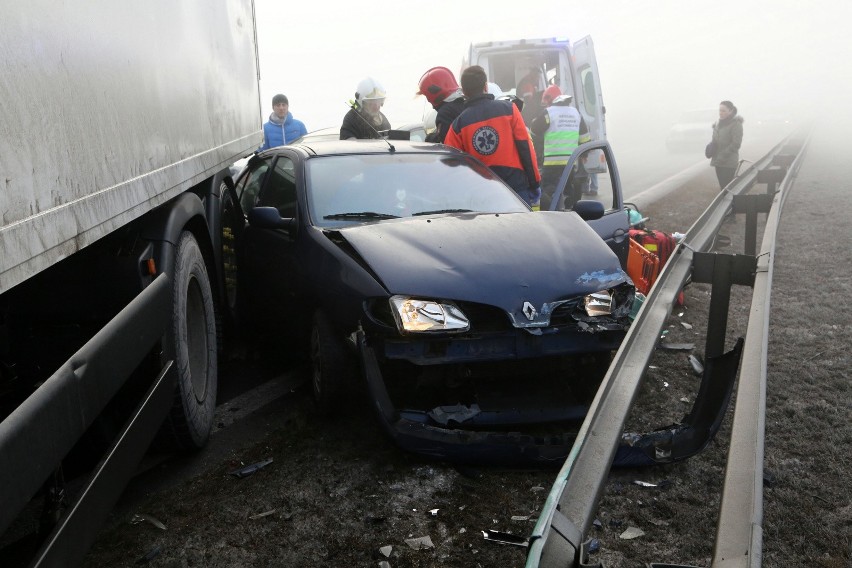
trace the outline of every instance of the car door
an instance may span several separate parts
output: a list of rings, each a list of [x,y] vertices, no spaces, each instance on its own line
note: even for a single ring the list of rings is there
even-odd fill
[[[603,215],[599,218],[586,221],[618,256],[623,268],[626,267],[629,244],[629,216],[624,204],[620,181],[611,149],[607,143],[602,141],[594,141],[578,147],[571,156],[557,188],[557,196],[561,187],[563,201],[557,201],[566,209],[573,209],[578,200],[597,201],[603,205]],[[587,166],[596,164],[601,155],[608,166],[601,171]],[[562,208],[555,204],[542,204],[544,208],[555,209]]]
[[[240,239],[239,250],[239,270],[240,286],[253,320],[259,323],[274,324],[282,331],[295,324],[293,318],[296,312],[296,297],[298,293],[298,264],[296,260],[296,248],[299,232],[299,220],[296,171],[294,158],[286,155],[279,155],[259,162],[246,175],[247,181],[239,197],[247,222]],[[281,221],[274,226],[260,222],[260,217],[255,210],[263,207],[276,209]]]

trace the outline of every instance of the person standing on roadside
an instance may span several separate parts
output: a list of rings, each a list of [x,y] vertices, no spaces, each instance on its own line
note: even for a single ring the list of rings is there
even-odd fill
[[[276,94],[272,100],[272,105],[273,111],[270,115],[268,121],[263,125],[264,139],[263,145],[258,149],[260,151],[275,147],[284,145],[306,134],[307,130],[303,122],[294,118],[289,111],[289,102],[287,97],[282,94]]]
[[[494,95],[487,93],[487,76],[482,66],[470,66],[461,74],[461,87],[466,98],[465,109],[453,122],[446,136],[445,143],[468,153],[480,160],[502,179],[534,210],[538,210],[541,193],[539,172],[535,152],[524,121],[516,105],[507,100],[495,100]]]
[[[541,98],[542,112],[531,122],[531,131],[536,142],[537,154],[541,153],[541,173],[542,203],[545,208],[549,209],[563,171],[575,149],[581,144],[590,141],[589,129],[578,110],[571,105],[572,96],[562,94],[558,86],[552,85],[546,89]],[[579,177],[575,176],[575,187],[566,187],[564,208],[561,203],[556,209],[570,208],[582,197],[582,188],[576,182]],[[584,168],[582,163],[575,161],[575,167]]]
[[[387,132],[391,128],[388,120],[381,111],[386,97],[386,92],[380,83],[371,77],[368,77],[359,82],[356,88],[355,101],[351,103],[351,108],[344,117],[340,130],[340,140],[359,139],[377,139],[382,138],[382,132]]]
[[[437,113],[435,118],[436,130],[428,135],[425,141],[443,143],[450,126],[455,119],[464,109],[465,102],[463,93],[451,71],[445,67],[433,67],[425,72],[420,80],[417,95],[424,95]]]
[[[731,101],[725,100],[720,103],[719,110],[719,119],[713,126],[712,141],[715,145],[715,152],[711,159],[710,165],[715,168],[718,181],[720,185],[720,189],[724,189],[733,179],[739,163],[739,151],[742,143],[744,119],[738,115],[737,109]]]

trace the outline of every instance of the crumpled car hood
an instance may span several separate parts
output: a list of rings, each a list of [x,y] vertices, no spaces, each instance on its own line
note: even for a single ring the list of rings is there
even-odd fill
[[[616,256],[598,235],[576,214],[569,212],[536,212],[504,214],[462,214],[360,225],[340,229],[339,233],[373,270],[390,293],[432,298],[485,303],[501,307],[521,320],[524,303],[529,302],[538,312],[546,304],[611,287],[628,280]]]

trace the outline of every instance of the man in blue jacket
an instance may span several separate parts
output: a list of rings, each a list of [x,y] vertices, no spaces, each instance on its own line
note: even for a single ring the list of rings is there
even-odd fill
[[[286,96],[282,94],[276,94],[272,100],[273,112],[270,114],[269,121],[263,125],[264,137],[264,142],[259,151],[283,145],[293,141],[307,133],[306,128],[302,121],[295,119],[289,111],[289,102]]]

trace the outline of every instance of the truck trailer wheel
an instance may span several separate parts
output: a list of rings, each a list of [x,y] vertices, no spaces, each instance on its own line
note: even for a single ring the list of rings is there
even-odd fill
[[[217,392],[217,341],[216,318],[213,296],[203,255],[195,238],[190,232],[184,231],[176,248],[174,269],[172,273],[173,297],[173,315],[171,327],[166,337],[166,352],[173,353],[177,379],[174,402],[163,428],[166,444],[187,450],[199,449],[206,444],[212,428]]]

